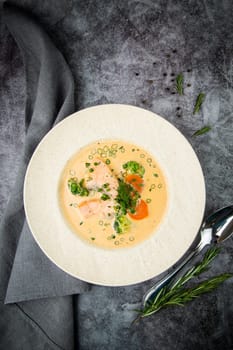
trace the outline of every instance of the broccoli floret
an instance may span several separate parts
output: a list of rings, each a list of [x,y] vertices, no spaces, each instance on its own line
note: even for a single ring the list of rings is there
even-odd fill
[[[121,234],[127,232],[130,228],[131,223],[129,219],[126,216],[122,215],[123,216],[118,216],[115,221],[113,226],[116,233]]]
[[[143,176],[145,172],[145,168],[137,162],[135,161],[128,161],[127,163],[123,164],[123,169],[125,169],[127,173],[132,174],[136,174],[142,177],[143,177]]]
[[[88,189],[84,187],[84,179],[82,179],[79,183],[77,178],[70,178],[68,181],[68,186],[72,194],[82,196],[87,196],[89,195],[89,191]]]

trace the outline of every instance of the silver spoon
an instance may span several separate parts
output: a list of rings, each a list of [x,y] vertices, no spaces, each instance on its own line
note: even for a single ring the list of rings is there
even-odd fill
[[[218,210],[209,216],[204,222],[201,227],[198,235],[199,237],[199,242],[195,247],[180,263],[174,270],[158,282],[151,288],[147,291],[143,298],[143,304],[145,307],[148,302],[152,301],[161,288],[168,284],[177,273],[195,256],[207,245],[214,243],[219,243],[224,241],[232,235],[233,231],[233,206],[229,206]]]

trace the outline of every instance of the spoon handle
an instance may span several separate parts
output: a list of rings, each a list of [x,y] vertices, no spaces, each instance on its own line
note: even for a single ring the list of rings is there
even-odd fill
[[[173,271],[167,275],[147,291],[143,298],[143,305],[146,306],[146,304],[153,300],[156,295],[160,290],[162,288],[169,283],[172,279],[187,263],[201,251],[204,247],[204,246],[201,241],[200,241],[198,245],[189,253]]]

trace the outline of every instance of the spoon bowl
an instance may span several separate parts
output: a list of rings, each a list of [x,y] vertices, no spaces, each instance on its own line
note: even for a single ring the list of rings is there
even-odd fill
[[[228,206],[218,210],[209,216],[207,218],[203,223],[200,229],[198,234],[199,238],[197,245],[191,251],[180,263],[172,272],[167,275],[153,286],[147,291],[143,298],[143,305],[145,306],[152,301],[161,288],[168,284],[177,273],[195,256],[201,252],[204,247],[210,244],[217,244],[224,241],[230,237],[233,233],[233,206]]]
[[[209,228],[212,229],[212,238],[214,243],[219,243],[224,241],[230,237],[232,235],[233,231],[233,206],[229,206],[218,210],[212,214],[206,219],[201,228],[201,231]]]

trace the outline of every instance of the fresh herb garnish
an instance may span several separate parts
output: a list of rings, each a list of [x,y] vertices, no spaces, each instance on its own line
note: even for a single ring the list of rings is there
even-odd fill
[[[137,202],[140,197],[140,194],[129,184],[120,179],[118,179],[118,183],[119,183],[117,191],[116,201],[118,205],[118,213],[121,215],[126,215],[128,211],[135,210]]]
[[[94,172],[94,168],[90,168],[89,171],[90,173]]]
[[[70,178],[68,181],[68,186],[70,190],[73,195],[86,196],[90,195],[89,194],[89,190],[84,186],[84,179],[82,179],[79,183],[77,178]]]
[[[176,89],[178,93],[178,94],[183,95],[183,74],[179,74],[178,76],[177,74],[176,81]]]
[[[209,125],[205,126],[204,127],[200,129],[195,132],[194,133],[192,136],[198,136],[206,133],[210,131],[211,130],[211,126],[207,126]]]
[[[86,161],[85,165],[87,168],[92,164],[88,162],[87,163]]]
[[[198,113],[204,100],[205,96],[205,94],[204,93],[200,93],[197,97],[194,108],[193,113],[194,114]]]
[[[108,159],[106,159],[105,163],[108,165],[112,162]]]
[[[138,310],[139,314],[138,318],[135,321],[140,319],[151,315],[157,312],[162,308],[170,306],[182,306],[188,302],[193,300],[199,296],[203,294],[211,291],[218,287],[219,285],[227,279],[233,276],[233,274],[229,273],[225,273],[203,281],[195,286],[186,289],[182,286],[191,279],[198,276],[202,273],[208,269],[209,265],[214,258],[220,253],[220,249],[215,247],[209,249],[206,253],[202,261],[195,266],[190,269],[181,277],[174,283],[163,287],[154,298],[154,299],[147,303],[142,310]]]
[[[126,232],[129,230],[131,223],[129,219],[126,216],[127,213],[135,213],[135,210],[140,196],[139,192],[134,189],[129,183],[125,183],[122,179],[118,179],[119,186],[118,187],[117,191],[117,195],[115,199],[117,203],[117,204],[114,209],[115,209],[116,213],[116,218],[113,225],[114,229],[118,234]]]

